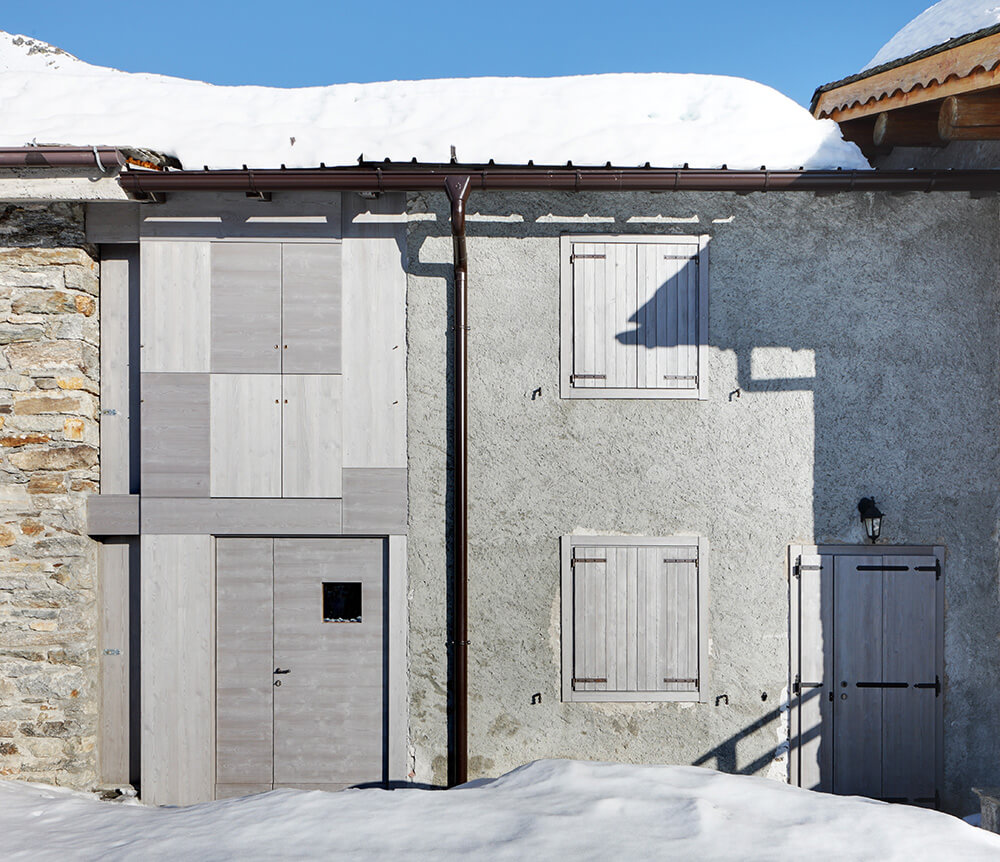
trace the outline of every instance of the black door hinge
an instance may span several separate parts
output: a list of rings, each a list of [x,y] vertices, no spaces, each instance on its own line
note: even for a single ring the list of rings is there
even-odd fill
[[[933,571],[935,574],[935,579],[940,580],[942,573],[941,563],[939,559],[935,559],[934,566],[918,566],[914,567],[914,571],[928,572]]]
[[[936,698],[941,695],[941,689],[940,678],[936,674],[934,683],[920,683],[914,684],[914,688],[919,689],[934,689]]]

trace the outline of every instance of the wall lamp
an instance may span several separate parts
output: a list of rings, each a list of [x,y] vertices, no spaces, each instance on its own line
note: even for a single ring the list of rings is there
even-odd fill
[[[863,526],[869,539],[874,543],[877,541],[880,535],[883,514],[878,508],[872,498],[864,498],[859,501],[858,509]]]

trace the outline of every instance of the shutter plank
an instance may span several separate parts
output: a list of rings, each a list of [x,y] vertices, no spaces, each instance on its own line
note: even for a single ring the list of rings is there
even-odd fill
[[[638,627],[637,618],[637,550],[629,547],[626,554],[627,599],[626,600],[626,616],[628,631],[626,681],[624,691],[635,691],[637,687],[637,669],[638,665],[637,648]]]
[[[685,266],[687,285],[688,328],[685,350],[687,357],[687,374],[696,376],[700,375],[700,369],[698,363],[700,305],[698,299],[698,274],[701,266],[692,259]],[[687,246],[689,255],[693,258],[698,255],[698,246]],[[690,380],[686,382],[686,388],[694,388],[701,380]]]
[[[616,626],[617,640],[615,658],[615,690],[619,691],[627,689],[628,675],[628,647],[630,632],[628,624],[628,580],[627,576],[628,560],[628,550],[620,547],[613,550],[616,562],[615,599],[616,603]]]
[[[799,618],[798,673],[800,682],[808,684],[823,683],[822,688],[803,687],[798,698],[798,720],[791,730],[794,742],[798,738],[799,775],[791,778],[803,788],[827,792],[832,789],[832,704],[828,696],[834,689],[832,658],[830,650],[833,634],[833,561],[830,556],[804,555],[800,559],[800,567],[797,587],[799,591]]]
[[[882,796],[916,799],[933,799],[935,795],[935,689],[915,689],[914,684],[934,682],[936,675],[935,643],[936,603],[935,557],[893,557],[883,558],[894,566],[909,566],[909,571],[887,571],[883,573],[883,680],[908,682],[908,689],[883,689],[882,756]],[[927,567],[932,571],[916,571],[916,566]]]

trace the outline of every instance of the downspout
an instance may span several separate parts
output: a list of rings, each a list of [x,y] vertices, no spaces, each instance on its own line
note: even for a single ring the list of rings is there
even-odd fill
[[[468,264],[465,229],[466,204],[471,188],[469,176],[448,177],[445,181],[445,189],[450,202],[454,268],[454,359],[453,392],[454,415],[453,428],[453,466],[454,474],[451,649],[452,667],[453,735],[449,761],[450,767],[449,786],[464,784],[468,779],[468,534],[467,409],[468,340],[467,287]]]

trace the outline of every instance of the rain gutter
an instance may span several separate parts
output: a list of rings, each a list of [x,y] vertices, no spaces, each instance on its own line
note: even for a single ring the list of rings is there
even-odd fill
[[[97,168],[102,172],[113,170],[117,171],[126,164],[126,158],[117,147],[72,147],[50,146],[29,146],[13,148],[0,148],[0,168]]]
[[[287,191],[321,190],[366,192],[419,191],[444,191],[447,179],[461,175],[469,179],[471,191],[618,191],[651,192],[676,191],[771,192],[931,191],[978,192],[1000,191],[1000,170],[755,170],[586,167],[501,166],[487,165],[412,165],[391,163],[348,167],[295,169],[175,171],[125,171],[118,180],[124,190],[138,197],[184,191],[247,192],[253,194]]]

